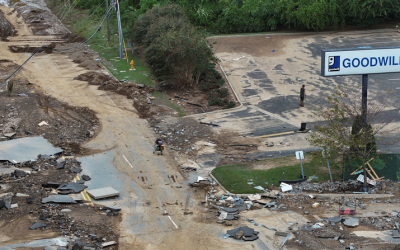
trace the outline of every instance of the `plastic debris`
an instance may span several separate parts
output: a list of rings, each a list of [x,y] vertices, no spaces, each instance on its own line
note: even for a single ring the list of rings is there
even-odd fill
[[[43,121],[38,124],[40,126],[46,125],[49,125],[47,122]]]

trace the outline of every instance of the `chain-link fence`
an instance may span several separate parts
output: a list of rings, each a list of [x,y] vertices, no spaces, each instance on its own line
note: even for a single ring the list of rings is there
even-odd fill
[[[376,173],[380,177],[384,177],[384,179],[389,179],[395,181],[400,181],[400,154],[379,154],[372,158],[375,158],[369,162],[371,166]],[[351,179],[357,179],[357,177],[364,172],[362,172],[352,175],[350,175],[362,165],[362,160],[358,159],[355,159],[351,157],[345,157],[343,165],[343,181]],[[370,175],[367,173],[368,178],[372,179]],[[369,170],[368,164],[366,169]],[[374,175],[372,171],[370,173]]]

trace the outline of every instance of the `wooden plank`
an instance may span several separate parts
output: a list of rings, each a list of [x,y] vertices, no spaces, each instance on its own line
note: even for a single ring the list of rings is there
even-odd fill
[[[368,165],[374,174],[375,174],[376,178],[380,178],[379,177],[374,170],[370,164],[368,162]]]

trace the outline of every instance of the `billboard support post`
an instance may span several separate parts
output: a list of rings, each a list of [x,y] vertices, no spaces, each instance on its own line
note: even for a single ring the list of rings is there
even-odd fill
[[[362,75],[362,115],[361,117],[362,127],[366,127],[367,125],[367,100],[368,82],[368,75],[366,74],[364,75]]]

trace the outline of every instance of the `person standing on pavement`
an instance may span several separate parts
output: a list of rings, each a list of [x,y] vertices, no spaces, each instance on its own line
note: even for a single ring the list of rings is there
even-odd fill
[[[300,90],[300,107],[304,107],[304,100],[306,96],[305,85],[302,85],[302,88]]]

